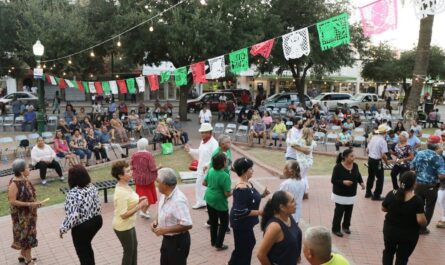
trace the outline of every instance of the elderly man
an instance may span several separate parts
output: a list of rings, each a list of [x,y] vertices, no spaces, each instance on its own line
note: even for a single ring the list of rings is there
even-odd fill
[[[330,232],[327,228],[320,226],[316,227],[312,227],[306,230],[305,235],[303,242],[303,251],[304,255],[308,262],[312,265],[321,265],[325,264],[340,265],[347,265],[351,264],[341,255],[332,252],[332,247],[331,236]]]
[[[158,176],[156,180],[161,197],[159,203],[157,220],[154,221],[151,226],[152,232],[159,236],[163,236],[160,252],[161,252],[160,265],[183,265],[187,264],[187,258],[189,253],[191,241],[189,231],[192,227],[192,219],[189,211],[188,200],[181,190],[176,186],[178,177],[176,171],[170,168],[163,168],[158,171]]]
[[[24,119],[22,125],[22,131],[26,131],[26,127],[27,125],[31,125],[31,130],[34,131],[36,130],[36,117],[37,115],[35,111],[34,110],[34,106],[33,108],[32,106],[28,108],[27,112],[24,113]]]
[[[123,149],[122,148],[119,144],[115,143],[112,142],[112,137],[108,130],[106,126],[102,126],[101,129],[100,135],[99,135],[98,139],[101,144],[104,145],[107,155],[108,158],[110,158],[109,151],[110,147],[112,149],[116,156],[116,158],[120,158],[117,155],[115,150],[117,149],[119,153],[120,153],[122,158],[126,158],[127,157],[124,153]]]
[[[262,138],[263,140],[263,144],[264,148],[266,145],[266,141],[267,133],[266,126],[259,116],[257,117],[255,117],[253,122],[254,122],[251,129],[249,133],[249,145],[252,146],[253,146],[253,139],[256,138]]]
[[[63,182],[64,178],[60,164],[56,160],[56,154],[52,148],[49,145],[45,144],[43,138],[39,137],[37,140],[37,144],[33,147],[31,151],[31,155],[32,165],[40,171],[40,175],[42,186],[47,184],[46,176],[47,168],[51,168],[55,169],[58,175],[60,180]]]
[[[425,215],[427,219],[427,226],[420,230],[420,234],[429,234],[427,227],[432,218],[438,194],[439,180],[445,180],[445,163],[441,155],[443,151],[440,136],[432,135],[428,137],[427,145],[427,149],[419,151],[411,162],[411,169],[415,170],[417,177],[416,182],[415,194],[421,198],[425,206]]]
[[[366,193],[365,198],[369,198],[372,197],[372,200],[380,201],[384,199],[381,196],[383,190],[384,176],[384,172],[382,160],[386,164],[388,164],[387,154],[388,152],[388,146],[385,137],[388,127],[382,123],[375,132],[374,130],[374,135],[369,143],[367,148],[368,154],[368,177],[366,187]],[[375,178],[377,179],[376,183],[376,187],[373,194],[372,190],[374,183]]]
[[[213,128],[210,123],[202,123],[199,131],[201,135],[202,140],[198,149],[192,149],[189,144],[184,145],[185,150],[191,154],[194,157],[198,159],[197,178],[195,186],[195,191],[196,203],[191,207],[194,209],[204,208],[206,205],[204,198],[205,188],[202,184],[204,177],[204,168],[209,165],[212,155],[218,147],[218,143],[212,135]]]

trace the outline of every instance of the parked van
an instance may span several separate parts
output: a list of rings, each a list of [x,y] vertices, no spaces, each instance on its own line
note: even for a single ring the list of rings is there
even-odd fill
[[[331,111],[336,109],[337,105],[340,100],[349,100],[352,96],[351,94],[347,93],[342,93],[328,92],[326,93],[321,93],[314,98],[313,97],[312,103],[314,104],[318,104],[322,107],[326,101],[328,107]]]

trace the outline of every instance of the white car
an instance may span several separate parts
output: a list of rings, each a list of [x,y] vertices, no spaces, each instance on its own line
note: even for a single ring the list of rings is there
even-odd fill
[[[321,93],[311,100],[313,104],[319,104],[317,105],[323,106],[325,102],[326,102],[329,109],[331,111],[335,110],[337,107],[337,103],[341,100],[348,100],[350,99],[352,95],[347,93],[339,93],[329,92],[325,93]]]
[[[16,97],[18,101],[19,100],[23,102],[22,103],[26,104],[30,103],[34,105],[35,106],[37,106],[38,101],[38,97],[32,93],[28,92],[15,92],[7,95],[2,98],[0,98],[0,103],[4,103],[2,104],[6,105],[6,109],[9,110],[10,108],[10,104]]]

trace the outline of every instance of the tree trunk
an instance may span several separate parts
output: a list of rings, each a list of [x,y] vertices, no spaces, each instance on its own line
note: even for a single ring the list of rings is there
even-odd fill
[[[179,93],[180,97],[179,104],[179,110],[180,120],[183,121],[187,121],[187,117],[188,111],[187,107],[188,93],[190,89],[193,85],[193,83],[188,82],[188,84],[179,88]]]
[[[410,92],[406,100],[406,105],[404,117],[404,122],[407,126],[412,119],[417,119],[417,113],[419,102],[420,95],[426,78],[429,61],[430,47],[432,35],[432,31],[434,16],[429,16],[420,20],[420,26],[418,43],[415,60],[414,70],[412,80],[412,87]]]

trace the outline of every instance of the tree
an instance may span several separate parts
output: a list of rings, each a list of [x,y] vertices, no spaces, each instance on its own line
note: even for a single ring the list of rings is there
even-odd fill
[[[304,90],[305,80],[309,70],[316,67],[317,72],[333,72],[340,69],[343,66],[351,66],[360,56],[366,50],[366,46],[369,40],[363,36],[361,29],[358,25],[350,25],[351,45],[344,45],[325,51],[321,51],[317,33],[315,27],[309,27],[311,51],[309,55],[287,61],[282,54],[281,43],[276,43],[278,47],[274,49],[270,60],[261,62],[260,71],[271,71],[277,66],[279,74],[286,70],[290,70],[295,81],[294,82],[300,99],[304,97]],[[334,3],[322,0],[287,1],[285,0],[271,0],[268,15],[275,22],[267,24],[265,35],[266,39],[278,34],[284,34],[294,30],[300,29],[326,19],[348,11],[348,6],[350,6],[350,1],[337,1]],[[304,99],[300,103],[305,106]]]
[[[410,92],[407,98],[405,110],[405,123],[409,123],[411,119],[417,119],[417,112],[419,104],[419,97],[421,93],[424,83],[426,79],[428,66],[429,64],[430,46],[432,35],[432,29],[434,20],[434,16],[428,15],[427,17],[420,20],[419,36],[415,60],[412,82],[412,87]]]

